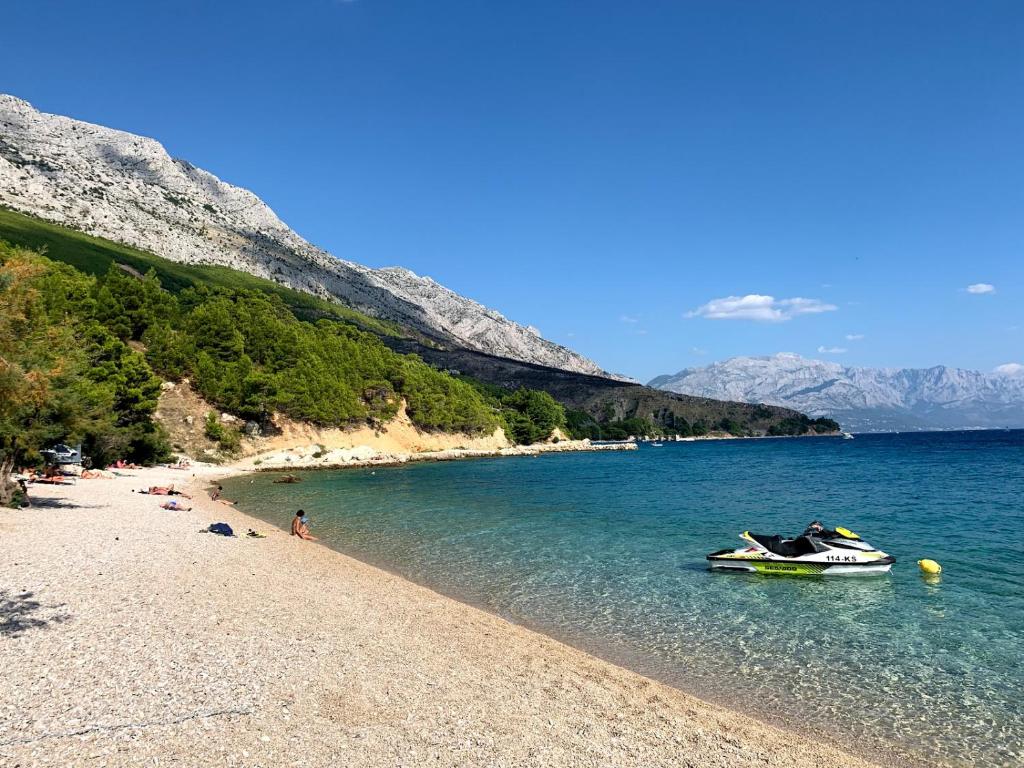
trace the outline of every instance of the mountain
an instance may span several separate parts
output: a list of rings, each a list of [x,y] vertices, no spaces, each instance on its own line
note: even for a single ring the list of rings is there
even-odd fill
[[[163,256],[176,262],[220,265],[247,272],[305,292],[333,299],[376,318],[399,323],[423,335],[427,340],[492,355],[579,373],[608,376],[598,365],[567,348],[542,338],[537,329],[518,324],[489,308],[401,267],[373,269],[335,257],[311,244],[288,227],[253,192],[231,185],[183,160],[171,158],[160,143],[152,139],[39,111],[14,96],[0,94],[0,205]]]
[[[882,369],[847,367],[834,363],[807,359],[795,354],[783,353],[768,357],[736,357],[704,367],[684,369],[676,374],[656,377],[647,385],[664,390],[711,398],[778,405],[801,410],[813,416],[827,416],[840,422],[848,430],[870,431],[1024,427],[1024,376],[988,375],[979,372],[940,366],[924,369]]]

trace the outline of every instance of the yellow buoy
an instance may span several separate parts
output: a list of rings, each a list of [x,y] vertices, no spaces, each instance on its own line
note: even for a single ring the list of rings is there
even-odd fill
[[[919,568],[924,573],[934,575],[940,574],[942,570],[942,566],[935,561],[930,559],[923,559],[918,561]]]

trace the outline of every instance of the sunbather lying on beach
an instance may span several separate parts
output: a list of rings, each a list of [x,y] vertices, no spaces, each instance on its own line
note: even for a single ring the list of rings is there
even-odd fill
[[[84,469],[79,476],[83,479],[113,479],[113,474],[102,471],[103,470]]]
[[[70,484],[71,481],[59,475],[51,475],[47,476],[33,475],[28,478],[28,482],[47,484],[52,484],[56,485],[61,484]]]
[[[178,510],[191,511],[192,507],[184,507],[176,500],[172,499],[160,505],[162,509],[171,510]]]
[[[165,495],[174,496],[179,495],[188,498],[192,498],[187,494],[177,490],[176,490],[173,485],[167,487],[152,486],[147,489],[142,489],[136,492],[143,494],[154,495]]]
[[[308,520],[305,516],[303,510],[298,510],[295,517],[292,522],[291,531],[291,535],[298,536],[300,539],[312,541],[318,540],[309,533]]]

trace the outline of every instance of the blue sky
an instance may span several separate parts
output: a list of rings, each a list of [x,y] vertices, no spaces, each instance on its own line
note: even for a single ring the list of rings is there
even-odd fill
[[[1024,8],[1020,2],[639,2],[300,0],[289,2],[35,2],[7,4],[0,58],[0,88],[43,109],[155,137],[172,152],[260,195],[298,232],[336,255],[374,266],[398,264],[435,278],[613,369],[642,379],[734,355],[787,351],[859,365],[926,366],[941,363],[986,370],[1024,360]]]

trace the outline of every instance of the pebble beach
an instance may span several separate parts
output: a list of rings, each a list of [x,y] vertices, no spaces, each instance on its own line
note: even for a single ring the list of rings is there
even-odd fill
[[[206,496],[205,490],[225,469],[199,468],[120,470],[114,479],[80,480],[73,486],[32,487],[33,508],[0,512],[0,765],[11,766],[625,766],[753,767],[868,766],[857,757],[693,697],[314,543],[303,542]],[[162,510],[167,497],[138,495],[133,489],[174,483],[193,495],[191,510]],[[227,522],[238,536],[231,538],[200,532],[214,522]],[[249,528],[265,534],[265,539],[245,536]]]

